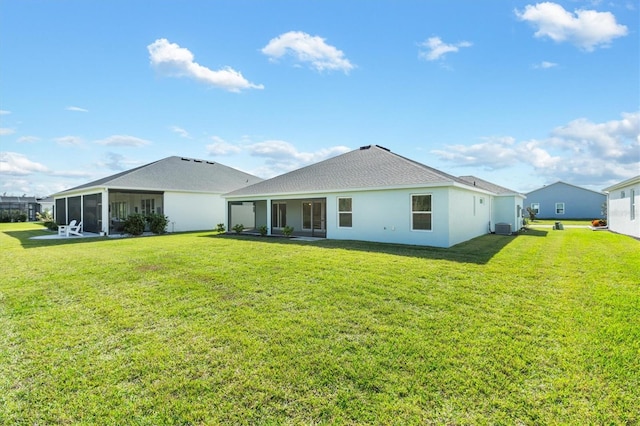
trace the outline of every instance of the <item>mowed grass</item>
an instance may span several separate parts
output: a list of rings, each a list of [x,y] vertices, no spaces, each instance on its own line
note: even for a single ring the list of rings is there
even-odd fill
[[[448,249],[440,249],[338,241],[299,242],[273,238],[224,236],[203,232],[139,238],[62,241],[28,240],[29,236],[47,233],[36,224],[2,224],[0,231],[0,424],[176,424],[638,424],[640,394],[640,242],[629,237],[586,229],[530,230],[517,237],[488,235]]]

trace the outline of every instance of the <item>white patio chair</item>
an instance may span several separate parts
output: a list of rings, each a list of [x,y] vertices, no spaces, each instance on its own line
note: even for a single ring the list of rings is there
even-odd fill
[[[58,235],[61,236],[68,237],[69,235],[70,228],[76,226],[76,220],[72,220],[68,225],[59,225],[58,228]]]
[[[82,230],[83,222],[81,221],[77,224],[79,225],[69,225],[68,234],[79,236],[82,236]]]

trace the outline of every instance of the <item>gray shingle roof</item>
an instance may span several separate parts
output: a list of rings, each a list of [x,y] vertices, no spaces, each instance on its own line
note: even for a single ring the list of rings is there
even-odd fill
[[[261,181],[262,179],[252,175],[215,162],[172,156],[158,161],[87,183],[61,192],[61,193],[95,187],[107,187],[113,189],[122,189],[135,190],[139,189],[165,191],[165,190],[222,193],[230,191]]]
[[[468,184],[497,194],[517,194],[518,192],[492,183],[484,180],[480,178],[473,176],[460,176],[460,178]]]
[[[283,194],[330,191],[339,191],[353,189],[378,188],[440,183],[444,184],[459,183],[468,184],[456,177],[393,153],[387,149],[376,145],[371,145],[325,160],[226,194],[228,196],[247,196],[267,194]]]

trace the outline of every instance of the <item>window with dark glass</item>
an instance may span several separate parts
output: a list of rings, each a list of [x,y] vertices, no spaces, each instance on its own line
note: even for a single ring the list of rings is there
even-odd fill
[[[412,230],[432,230],[432,197],[429,193],[424,195],[412,195]]]
[[[338,211],[339,227],[352,227],[352,198],[338,198]]]

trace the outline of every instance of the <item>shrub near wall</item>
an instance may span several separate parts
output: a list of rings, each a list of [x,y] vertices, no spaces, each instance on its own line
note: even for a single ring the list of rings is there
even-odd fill
[[[137,236],[142,235],[145,229],[146,223],[145,216],[141,214],[137,213],[128,216],[124,223],[123,228],[124,232],[130,235]]]
[[[151,214],[147,215],[146,219],[149,224],[149,228],[152,233],[157,234],[162,234],[166,233],[166,230],[169,222],[168,217],[161,214]]]

